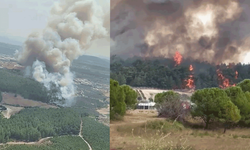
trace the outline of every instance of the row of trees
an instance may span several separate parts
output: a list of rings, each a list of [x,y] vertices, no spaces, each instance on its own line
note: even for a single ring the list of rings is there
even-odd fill
[[[126,111],[126,109],[135,108],[135,104],[137,103],[137,95],[136,91],[135,91],[127,85],[124,85],[120,86],[118,82],[119,81],[117,81],[110,79],[110,119],[112,120],[117,119],[125,115]]]
[[[246,126],[250,125],[250,79],[245,79],[234,87],[230,87],[225,89],[215,88],[206,88],[198,90],[191,96],[191,101],[194,105],[191,110],[191,115],[194,117],[198,117],[202,118],[205,123],[206,130],[211,122],[222,122],[224,125],[224,132],[226,132],[226,129],[231,125],[236,123],[242,126]],[[173,119],[180,118],[183,122],[183,120],[188,113],[190,109],[184,109],[182,104],[180,95],[171,91],[167,91],[169,92],[160,93],[155,96],[156,107],[158,110],[160,115]]]
[[[161,88],[166,89],[185,88],[186,81],[191,73],[195,76],[193,77],[196,89],[199,89],[213,87],[219,87],[220,83],[219,79],[217,75],[217,69],[219,69],[224,77],[228,79],[231,85],[239,82],[247,78],[250,78],[250,65],[240,64],[234,64],[228,65],[224,64],[218,65],[212,64],[205,62],[194,61],[188,60],[184,60],[179,66],[175,66],[175,63],[173,59],[165,59],[157,58],[156,60],[152,59],[145,59],[137,57],[131,58],[124,60],[115,56],[111,56],[111,78],[118,81],[121,84],[125,84],[136,87],[148,87]],[[190,72],[189,65],[193,65],[194,71]],[[236,78],[236,70],[238,74]]]
[[[34,80],[29,78],[25,78],[17,73],[6,69],[0,69],[0,90],[4,92],[8,92],[18,94],[25,98],[34,100],[48,103],[52,103],[56,101],[64,101],[63,99],[59,99],[57,96],[60,91],[58,87],[54,84],[51,84],[51,90],[47,90],[42,84]]]

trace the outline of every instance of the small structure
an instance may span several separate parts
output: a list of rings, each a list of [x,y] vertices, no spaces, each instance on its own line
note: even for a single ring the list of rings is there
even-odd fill
[[[149,102],[145,103],[140,103],[137,105],[137,109],[155,109],[155,102]]]

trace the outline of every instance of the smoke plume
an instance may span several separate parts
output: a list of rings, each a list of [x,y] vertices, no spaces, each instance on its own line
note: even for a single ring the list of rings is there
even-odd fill
[[[15,53],[19,63],[23,65],[32,67],[32,73],[34,78],[45,85],[49,90],[51,81],[58,86],[59,86],[62,94],[61,96],[67,100],[66,104],[70,105],[75,92],[73,81],[73,75],[70,70],[70,66],[72,61],[85,53],[91,44],[92,41],[97,39],[109,37],[109,30],[107,22],[107,15],[102,11],[102,7],[93,0],[61,0],[55,3],[51,10],[51,14],[48,20],[48,23],[46,27],[42,32],[30,34],[23,46],[23,51]]]
[[[126,56],[137,55],[144,57],[159,57],[172,58],[177,50],[185,58],[206,61],[215,63],[230,62],[239,62],[245,54],[249,51],[250,41],[250,25],[250,1],[236,0],[111,0],[111,37],[115,44],[111,48],[111,53],[114,54]]]

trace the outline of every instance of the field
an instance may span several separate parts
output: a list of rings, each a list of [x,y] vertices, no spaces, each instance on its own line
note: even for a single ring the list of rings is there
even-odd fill
[[[200,150],[209,150],[213,149],[220,150],[245,150],[250,149],[250,145],[249,141],[250,135],[250,129],[241,128],[229,129],[224,135],[222,127],[215,130],[203,130],[201,127],[197,128],[192,128],[186,125],[185,126],[179,123],[171,121],[168,121],[163,118],[157,118],[157,112],[150,110],[134,110],[136,111],[131,111],[126,114],[123,121],[119,121],[111,122],[110,127],[110,139],[111,143],[110,145],[111,149],[135,150],[138,149],[146,150],[151,149],[161,149],[161,150],[172,147],[177,147],[185,149]],[[190,121],[202,124],[202,123],[196,120],[192,120],[190,117]]]

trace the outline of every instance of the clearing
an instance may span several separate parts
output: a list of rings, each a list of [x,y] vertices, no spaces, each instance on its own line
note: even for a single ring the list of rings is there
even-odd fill
[[[51,105],[37,101],[25,99],[19,95],[18,94],[15,98],[15,94],[7,93],[3,92],[2,95],[2,102],[0,104],[6,107],[8,109],[3,111],[2,112],[3,116],[8,119],[13,115],[17,113],[26,107],[33,107],[50,108],[58,108],[57,106]]]
[[[24,98],[19,95],[18,94],[15,98],[15,94],[7,93],[3,92],[2,94],[2,98],[3,98],[1,103],[3,104],[12,105],[17,105],[23,107],[34,107],[51,108],[57,108],[57,106],[51,105],[50,105],[46,103],[41,102],[27,99]]]
[[[108,104],[108,107],[99,109],[96,111],[100,113],[100,114],[107,115],[110,113],[110,106]]]
[[[111,149],[122,149],[126,150],[128,149],[132,150],[141,149],[145,150],[148,149],[163,149],[172,145],[181,145],[185,147],[191,146],[194,150],[208,150],[212,149],[221,150],[243,150],[250,149],[250,145],[249,141],[250,135],[250,130],[245,128],[240,128],[230,129],[223,135],[223,129],[219,128],[215,130],[204,130],[201,128],[195,128],[185,127],[178,123],[173,123],[173,121],[167,121],[163,118],[157,118],[157,113],[152,110],[136,110],[134,111],[129,111],[124,117],[124,121],[112,121],[110,124],[110,145]],[[152,126],[149,126],[149,123],[145,123],[148,121],[153,121]],[[165,126],[163,128],[162,124],[156,122],[163,122]]]
[[[2,111],[3,116],[8,119],[13,115],[17,113],[23,109],[25,107],[18,107],[6,105],[2,105],[7,108],[6,110]]]

